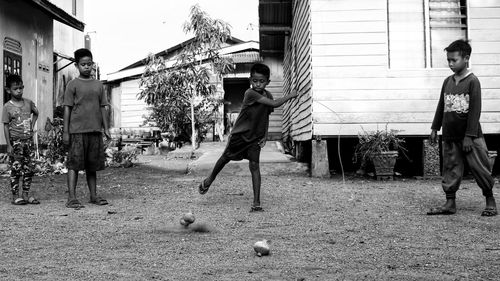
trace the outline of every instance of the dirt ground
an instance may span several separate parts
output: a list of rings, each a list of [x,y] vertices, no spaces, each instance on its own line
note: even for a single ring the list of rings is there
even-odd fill
[[[470,180],[465,180],[458,196],[458,213],[452,216],[425,216],[426,209],[442,203],[444,197],[438,180],[400,180],[384,182],[349,178],[344,185],[341,178],[324,179],[290,176],[270,176],[263,179],[262,201],[265,212],[249,213],[252,197],[250,176],[221,176],[204,197],[198,194],[196,185],[201,178],[183,174],[188,160],[172,160],[157,168],[147,161],[135,167],[108,169],[98,174],[99,193],[110,201],[106,207],[87,204],[88,192],[82,174],[77,194],[86,207],[77,211],[64,206],[67,195],[64,175],[36,177],[32,187],[41,201],[41,205],[11,206],[7,177],[3,179],[3,195],[0,199],[0,280],[497,280],[500,273],[500,217],[486,218],[480,216],[484,203],[479,188]],[[271,255],[262,257],[255,256],[252,245],[260,239],[270,239]],[[186,211],[194,211],[196,222],[186,229],[179,225],[179,218]],[[494,191],[498,197],[498,185]]]

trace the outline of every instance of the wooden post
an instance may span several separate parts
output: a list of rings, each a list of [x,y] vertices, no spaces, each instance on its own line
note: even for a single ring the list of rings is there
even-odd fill
[[[311,177],[330,177],[329,164],[327,150],[327,140],[312,140],[312,147],[311,170]]]

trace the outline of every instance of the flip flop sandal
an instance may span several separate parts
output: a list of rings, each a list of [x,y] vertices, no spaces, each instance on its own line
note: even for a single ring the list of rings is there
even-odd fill
[[[204,180],[200,183],[199,188],[199,193],[202,194],[202,195],[207,193],[209,189],[210,186],[208,185],[207,187],[205,184],[205,180]]]
[[[260,212],[264,211],[262,207],[260,206],[252,206],[250,212]]]
[[[28,204],[40,204],[39,200],[34,197],[29,197],[27,201]]]
[[[443,207],[438,207],[434,208],[431,208],[427,213],[427,215],[451,215],[456,213],[457,212],[452,210],[441,208]]]
[[[77,209],[77,210],[86,207],[84,206],[76,199],[71,199],[73,200],[69,200],[66,204],[66,207],[69,208]]]
[[[106,200],[101,197],[97,197],[95,198],[90,200],[89,203],[97,205],[106,205],[108,204],[107,200]]]
[[[488,207],[483,210],[485,211],[482,211],[481,216],[485,216],[489,217],[492,216],[496,216],[498,213],[496,208],[490,207]]]
[[[14,205],[26,205],[27,203],[23,198],[19,197],[19,198],[14,199],[11,203]]]

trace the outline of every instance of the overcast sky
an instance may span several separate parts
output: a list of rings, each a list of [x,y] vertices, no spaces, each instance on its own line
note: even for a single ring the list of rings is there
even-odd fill
[[[172,0],[144,0],[140,1],[134,0],[84,0],[84,21],[86,25],[85,30],[92,37],[92,50],[94,54],[94,60],[99,63],[103,75],[102,79],[106,79],[106,74],[114,72],[145,57],[152,52],[156,53],[182,42],[190,37],[183,32],[182,25],[188,18],[190,7],[197,3],[213,18],[221,19],[229,23],[232,27],[232,36],[244,40],[258,40],[258,0],[184,0],[180,1]],[[248,27],[253,24],[253,29]]]

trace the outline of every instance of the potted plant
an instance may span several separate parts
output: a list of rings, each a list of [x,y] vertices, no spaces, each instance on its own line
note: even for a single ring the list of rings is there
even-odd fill
[[[395,163],[400,151],[404,154],[406,150],[404,146],[405,141],[397,135],[399,131],[395,130],[388,130],[386,125],[385,130],[365,131],[357,136],[359,141],[355,149],[355,161],[360,160],[363,166],[372,162],[375,169],[375,174],[378,180],[385,177],[393,178]]]

